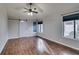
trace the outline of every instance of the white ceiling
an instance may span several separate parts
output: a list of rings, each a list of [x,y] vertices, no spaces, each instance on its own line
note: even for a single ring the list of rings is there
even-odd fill
[[[39,11],[39,9],[37,9],[39,12],[38,14],[34,14],[34,16],[28,16],[27,13],[23,13],[22,8],[27,7],[29,7],[25,5],[27,4],[23,3],[8,3],[4,5],[7,7],[8,13],[8,17],[12,19],[20,19],[18,18],[25,19],[31,19],[29,18],[34,19],[38,19],[36,18],[40,19],[38,18],[44,18],[51,15],[52,14],[54,14],[58,12],[59,14],[59,12],[62,13],[67,11],[65,10],[69,10],[73,8],[77,8],[79,9],[78,7],[79,5],[79,4],[75,3],[71,4],[70,2],[70,4],[66,3],[36,3],[36,5],[37,5],[44,11],[42,12]]]

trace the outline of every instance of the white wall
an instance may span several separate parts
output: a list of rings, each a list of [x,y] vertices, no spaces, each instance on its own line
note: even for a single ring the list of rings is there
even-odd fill
[[[24,37],[35,36],[35,33],[33,31],[33,22],[29,20],[28,21],[22,22],[20,22],[20,37]]]
[[[21,22],[18,20],[11,20],[11,18],[8,22],[8,37],[9,39],[21,37],[26,37],[35,36],[35,33],[33,31],[33,25],[32,21],[28,20],[28,21]]]
[[[3,4],[0,4],[0,54],[5,45],[8,39],[8,27],[7,24],[8,26],[7,21],[7,15],[6,10]]]
[[[71,47],[75,49],[78,49],[79,51],[79,41],[78,40],[70,39],[63,38],[63,33],[62,35],[63,31],[63,26],[62,17],[59,13],[55,13],[57,14],[54,14],[50,16],[49,17],[44,19],[43,21],[44,25],[44,30],[43,31],[45,32],[41,33],[38,33],[38,37],[39,36],[49,39],[49,40],[57,42],[67,46]]]
[[[13,38],[18,38],[19,36],[19,20],[8,20],[8,39]]]

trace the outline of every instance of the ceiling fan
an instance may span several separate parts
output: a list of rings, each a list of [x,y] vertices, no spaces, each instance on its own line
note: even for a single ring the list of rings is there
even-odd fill
[[[43,9],[38,6],[37,4],[33,3],[26,3],[25,7],[26,6],[27,7],[15,8],[18,10],[24,11],[23,12],[28,14],[29,15],[37,14],[41,12],[42,13],[43,13]]]
[[[28,12],[28,15],[32,15],[33,13],[37,14],[39,12],[35,10],[38,8],[32,8],[33,4],[34,3],[29,3],[29,8],[24,7],[26,8],[23,9],[27,10],[23,12]]]

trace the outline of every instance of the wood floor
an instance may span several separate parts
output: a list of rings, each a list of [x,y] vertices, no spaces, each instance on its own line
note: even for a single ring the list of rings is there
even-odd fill
[[[79,55],[79,51],[74,50],[70,48],[66,47],[62,45],[60,45],[56,43],[46,40],[35,37],[24,37],[26,38],[21,38],[8,40],[7,44],[6,45],[1,54],[2,55]]]

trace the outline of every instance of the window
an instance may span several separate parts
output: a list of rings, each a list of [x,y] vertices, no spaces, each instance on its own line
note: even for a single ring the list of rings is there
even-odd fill
[[[39,21],[38,24],[38,32],[41,32],[39,33],[43,32],[43,21]]]
[[[64,27],[64,37],[73,39],[73,38],[75,39],[79,39],[79,13],[75,14],[69,15],[63,17]]]
[[[41,26],[41,31],[39,32],[43,32],[43,24],[39,25]]]
[[[64,37],[71,38],[73,39],[74,37],[74,21],[65,21],[64,24]]]
[[[33,22],[33,32],[37,32],[37,23],[35,22]]]
[[[75,31],[76,39],[79,39],[79,20],[75,20],[75,27],[76,33]]]
[[[43,21],[36,21],[34,22],[33,23],[33,32],[39,32],[39,33],[43,32]]]

